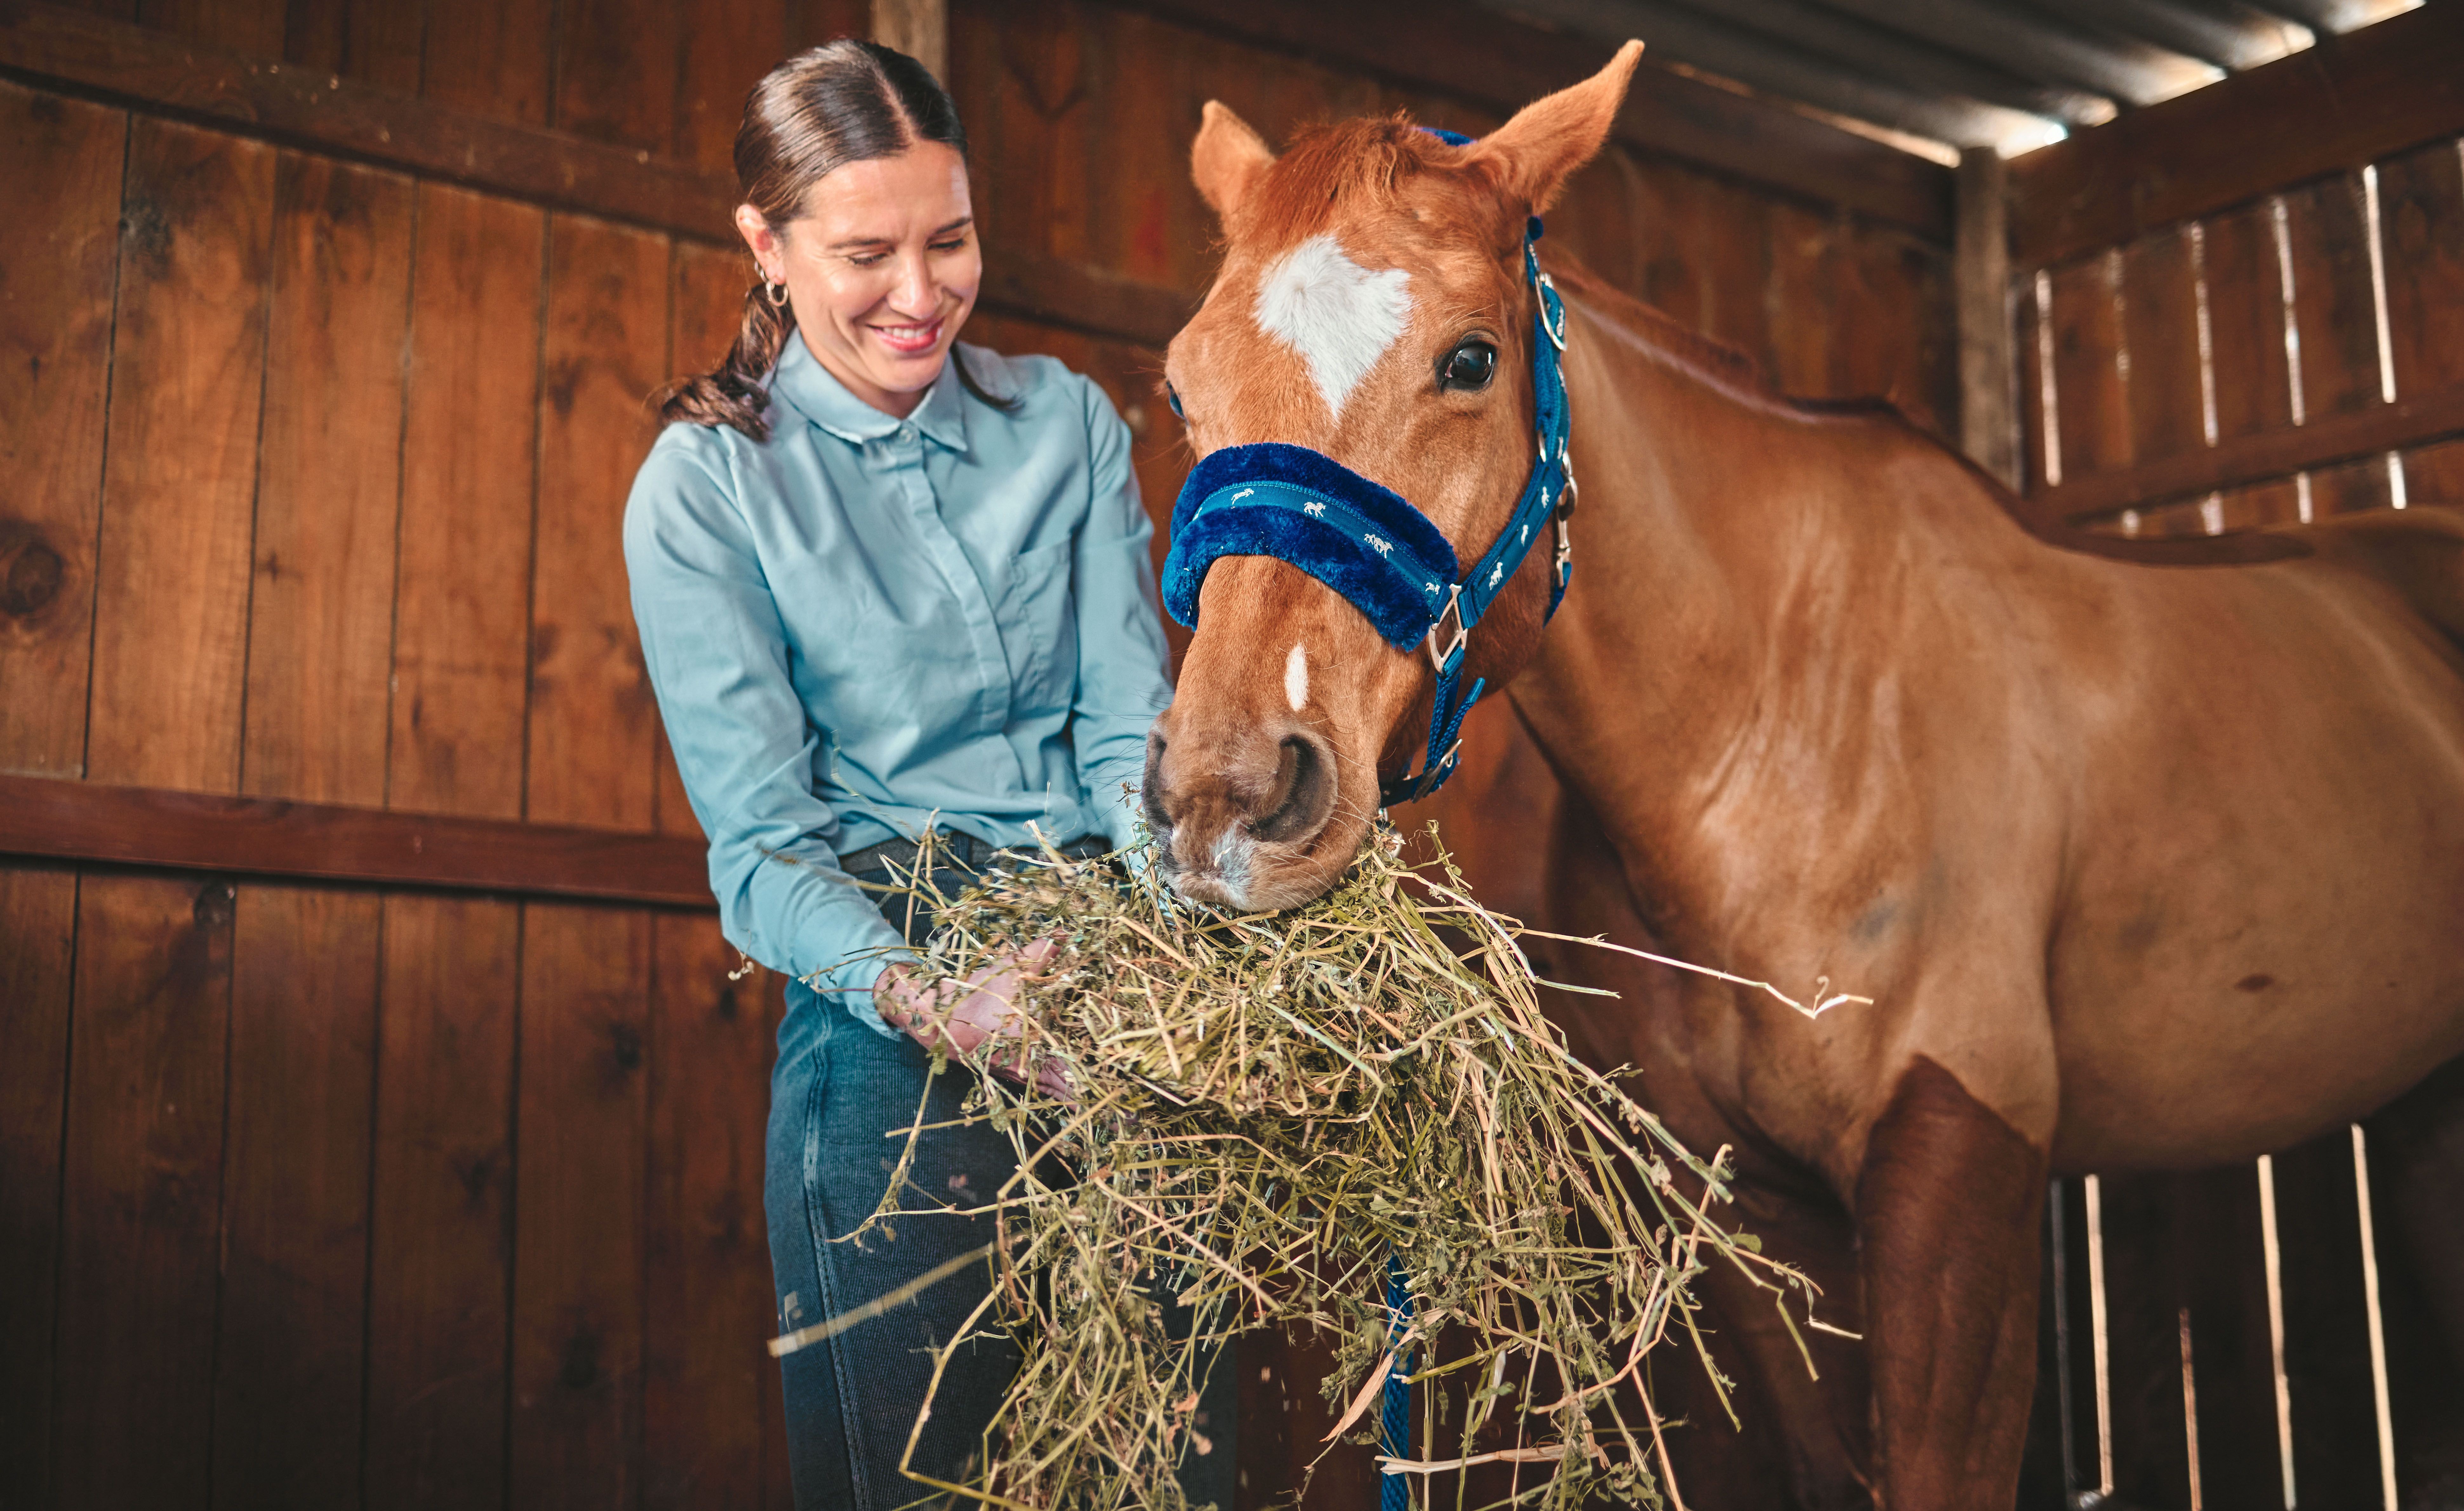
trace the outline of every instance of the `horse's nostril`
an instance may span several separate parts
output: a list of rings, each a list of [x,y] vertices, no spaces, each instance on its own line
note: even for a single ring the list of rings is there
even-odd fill
[[[1331,814],[1335,790],[1329,762],[1315,741],[1295,733],[1280,741],[1275,783],[1259,808],[1260,816],[1251,824],[1252,833],[1262,841],[1287,842],[1309,839],[1322,829]]]

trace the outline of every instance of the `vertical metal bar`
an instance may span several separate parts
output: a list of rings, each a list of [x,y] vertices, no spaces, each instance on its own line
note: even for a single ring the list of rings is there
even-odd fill
[[[2376,1256],[2371,1193],[2364,1128],[2357,1123],[2351,1126],[2365,1296],[2370,1340],[2373,1382],[2384,1504],[2387,1511],[2398,1511],[2395,1463],[2379,1269]]]
[[[2261,1155],[2256,1162],[2271,1340],[2271,1349],[2282,1483],[2282,1511],[2295,1511],[2297,1497],[2289,1379],[2285,1360],[2285,1327],[2281,1273],[2281,1256],[2276,1200],[2276,1185],[2272,1155]]]
[[[2037,315],[2035,354],[2041,401],[2041,452],[2044,482],[2048,487],[2058,486],[2063,479],[2058,417],[2058,395],[2055,380],[2055,341],[2051,322],[2051,295],[2050,273],[2041,269],[2035,274],[2033,292]]]
[[[2190,1511],[2204,1511],[2201,1477],[2199,1434],[2191,1323],[2189,1309],[2185,1305],[2178,1312],[2183,1406],[2185,1422]]]
[[[2079,1491],[2075,1436],[2070,1326],[2067,1288],[2066,1217],[2060,1178],[2049,1181],[2049,1217],[2058,1411],[2063,1485],[2066,1506],[2074,1504]]]
[[[2089,1173],[2083,1183],[2088,1228],[2091,1319],[2099,1439],[2099,1496],[2111,1497],[2114,1487],[2109,1351],[2100,1178]]]

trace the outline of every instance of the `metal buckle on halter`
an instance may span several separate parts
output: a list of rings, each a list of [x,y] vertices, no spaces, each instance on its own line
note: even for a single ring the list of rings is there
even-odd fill
[[[1439,676],[1444,677],[1458,661],[1467,642],[1467,630],[1462,620],[1460,602],[1462,588],[1460,582],[1450,586],[1447,602],[1433,624],[1425,642],[1434,668]],[[1449,615],[1453,616],[1455,624],[1453,634],[1442,651],[1439,647],[1439,637]]]
[[[1566,311],[1561,296],[1557,295],[1551,278],[1545,271],[1538,275],[1538,287],[1543,291],[1540,300],[1542,328],[1555,348],[1561,353],[1566,350]],[[1553,326],[1548,317],[1552,296],[1556,304],[1556,318]]]

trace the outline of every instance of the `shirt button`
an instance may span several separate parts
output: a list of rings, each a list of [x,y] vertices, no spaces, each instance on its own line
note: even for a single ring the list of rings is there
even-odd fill
[[[916,432],[912,425],[902,424],[895,432],[897,440],[903,443],[911,442],[915,439]]]

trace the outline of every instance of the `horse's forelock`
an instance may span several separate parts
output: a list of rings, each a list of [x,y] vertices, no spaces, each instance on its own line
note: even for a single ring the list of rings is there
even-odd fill
[[[1403,186],[1427,171],[1451,165],[1463,153],[1398,113],[1303,128],[1264,177],[1232,230],[1232,240],[1269,252],[1292,245],[1363,210],[1397,206]]]

